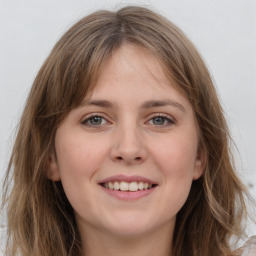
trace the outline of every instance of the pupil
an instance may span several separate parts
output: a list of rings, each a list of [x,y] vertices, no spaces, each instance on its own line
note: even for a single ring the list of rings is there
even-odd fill
[[[100,117],[94,116],[96,117],[92,117],[90,120],[91,124],[94,125],[100,125],[102,121],[102,118]]]
[[[156,125],[163,125],[165,120],[164,119],[163,117],[156,117],[153,119],[153,123]]]

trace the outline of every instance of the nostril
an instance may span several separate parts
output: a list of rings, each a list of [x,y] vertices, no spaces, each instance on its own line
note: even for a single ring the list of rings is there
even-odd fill
[[[143,158],[139,157],[136,157],[135,160],[137,161],[139,161]]]
[[[124,159],[120,156],[116,157],[117,160],[121,160]]]

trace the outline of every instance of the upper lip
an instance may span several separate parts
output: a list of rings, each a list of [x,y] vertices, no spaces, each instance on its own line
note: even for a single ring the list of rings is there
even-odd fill
[[[132,181],[138,182],[143,181],[141,182],[152,184],[157,184],[157,183],[147,178],[140,176],[129,176],[121,174],[120,175],[116,175],[112,176],[109,177],[99,181],[99,184],[110,182],[114,182],[115,181],[119,182],[124,181],[129,183],[130,182],[134,182]]]

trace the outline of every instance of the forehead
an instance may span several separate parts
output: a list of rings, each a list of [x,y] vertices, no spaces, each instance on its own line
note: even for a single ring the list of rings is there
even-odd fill
[[[133,77],[139,77],[140,79],[147,78],[150,82],[154,82],[156,86],[156,89],[164,85],[172,86],[173,87],[187,98],[188,96],[185,89],[174,81],[176,80],[176,76],[172,70],[172,65],[160,54],[153,50],[149,50],[146,46],[142,46],[136,43],[130,42],[125,42],[106,54],[104,58],[100,58],[100,61],[97,57],[92,63],[92,67],[89,73],[91,83],[86,83],[87,90],[85,95],[88,99],[93,93],[98,90],[101,85],[108,82],[106,79],[110,80],[111,78],[116,79],[116,75],[123,76],[127,82]]]
[[[124,44],[114,51],[109,58],[105,64],[102,71],[99,75],[99,80],[102,77],[106,78],[106,73],[108,74],[110,73],[115,75],[119,75],[130,79],[132,75],[138,77],[144,78],[148,77],[149,79],[158,81],[160,83],[168,83],[170,82],[166,75],[162,66],[160,62],[155,55],[145,48],[132,44]]]
[[[151,101],[158,101],[167,102],[171,100],[174,100],[186,105],[187,109],[191,107],[188,101],[182,94],[177,91],[176,85],[166,74],[159,60],[148,50],[144,48],[130,44],[125,44],[113,52],[112,54],[103,66],[99,74],[96,85],[91,92],[86,98],[85,101],[89,99],[98,100],[106,99],[115,102],[121,99],[127,102],[131,105],[135,105],[137,101],[140,104]]]
[[[142,47],[132,44],[124,44],[112,52],[108,59],[104,62],[100,68],[97,73],[97,77],[94,84],[91,88],[91,93],[87,96],[89,97],[94,94],[100,90],[104,90],[111,91],[113,84],[120,84],[119,88],[121,88],[124,83],[130,88],[132,83],[135,83],[137,91],[141,89],[143,84],[147,83],[148,87],[154,87],[154,90],[158,90],[161,86],[162,87],[170,86],[171,83],[170,80],[165,73],[159,60],[148,50]],[[115,89],[119,89],[116,86]]]

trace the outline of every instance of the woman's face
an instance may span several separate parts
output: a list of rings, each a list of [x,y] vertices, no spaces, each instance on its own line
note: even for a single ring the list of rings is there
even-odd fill
[[[204,161],[202,154],[198,150],[198,132],[192,108],[188,100],[174,88],[173,84],[166,77],[159,63],[151,53],[144,49],[127,44],[116,50],[104,67],[92,95],[86,97],[79,107],[71,111],[58,128],[55,140],[56,158],[52,157],[50,163],[50,175],[53,180],[61,180],[66,194],[74,210],[79,229],[96,231],[119,236],[129,236],[144,235],[166,229],[173,230],[176,215],[187,199],[191,186],[192,181],[199,178],[203,171]]]

